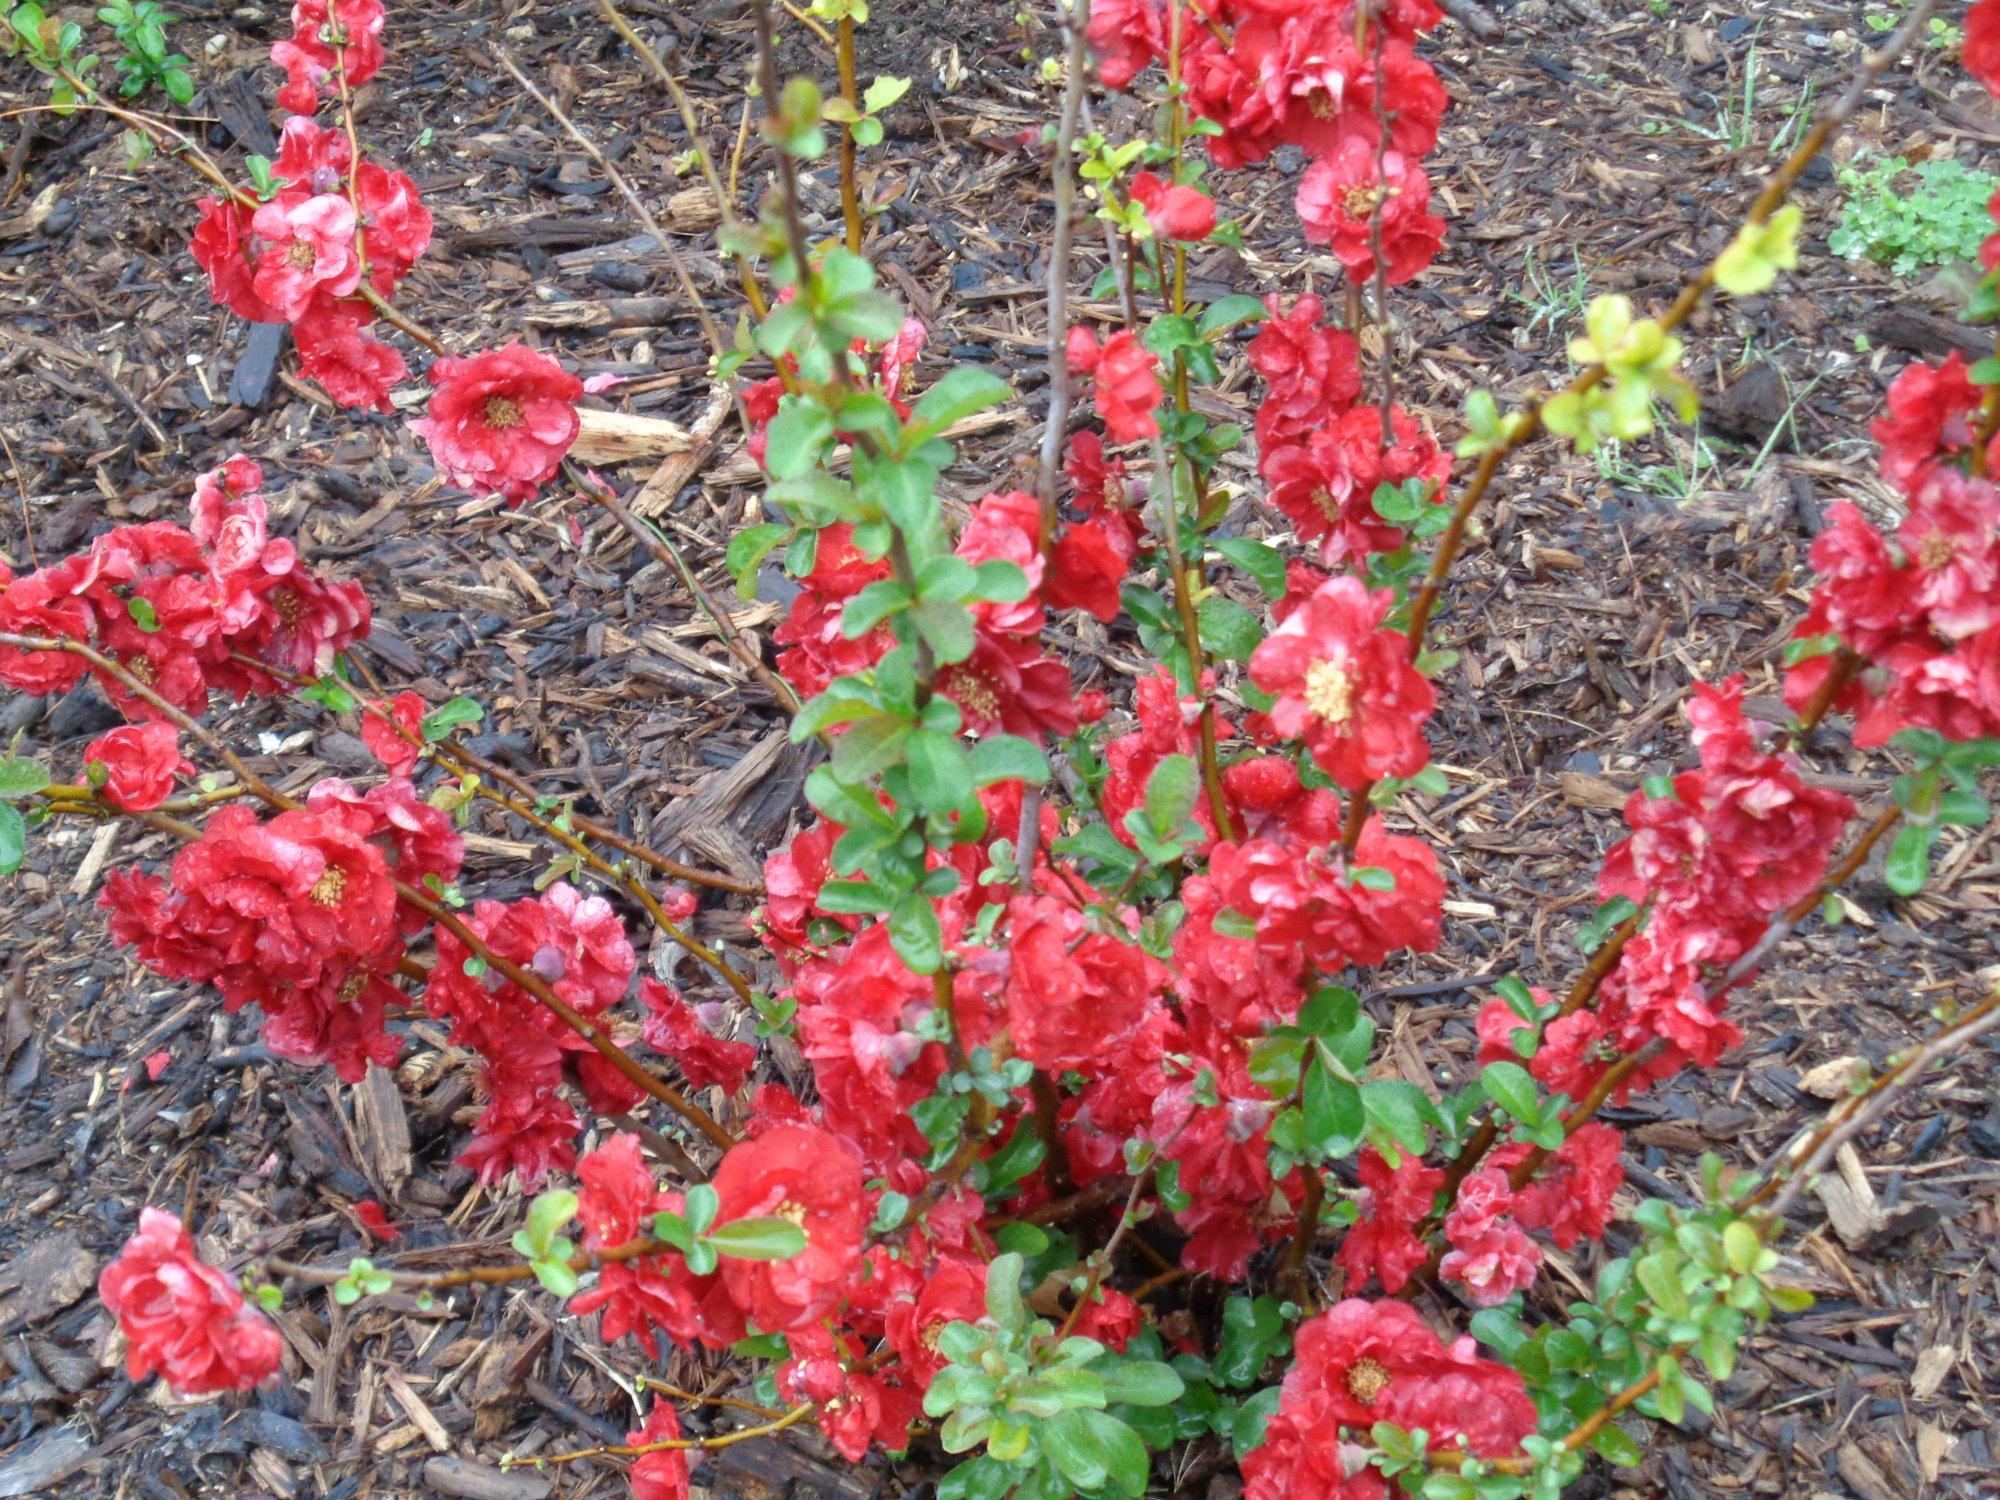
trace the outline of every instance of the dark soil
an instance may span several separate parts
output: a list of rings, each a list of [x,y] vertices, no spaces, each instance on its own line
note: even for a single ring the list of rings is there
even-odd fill
[[[590,1496],[624,1493],[609,1465],[501,1474],[499,1459],[614,1440],[633,1422],[631,1345],[605,1350],[539,1293],[371,1302],[355,1313],[300,1295],[283,1312],[288,1379],[251,1399],[181,1406],[124,1377],[91,1283],[147,1202],[173,1207],[232,1266],[253,1246],[332,1264],[371,1247],[352,1205],[375,1198],[400,1226],[403,1264],[441,1243],[504,1243],[520,1206],[452,1165],[472,1098],[471,1063],[418,1018],[400,1068],[358,1091],[268,1058],[253,1019],[142,973],[110,948],[92,902],[107,862],[164,857],[159,836],[50,829],[5,894],[0,1198],[0,1495]],[[475,747],[692,861],[750,876],[797,815],[806,759],[677,583],[592,508],[559,494],[514,513],[445,490],[400,420],[339,415],[206,300],[186,248],[195,191],[170,163],[127,164],[106,120],[12,115],[0,171],[0,423],[11,457],[0,545],[17,568],[73,550],[106,525],[180,514],[194,473],[241,449],[266,465],[280,528],[313,559],[366,583],[379,611],[371,663],[435,701],[471,692],[490,710]],[[1460,652],[1433,735],[1453,793],[1405,815],[1445,850],[1453,917],[1440,952],[1390,965],[1371,1004],[1405,1076],[1431,1084],[1418,1058],[1470,1060],[1475,999],[1457,979],[1513,971],[1560,986],[1578,963],[1568,943],[1626,792],[1682,753],[1677,704],[1690,679],[1740,665],[1772,700],[1780,645],[1805,601],[1806,547],[1832,501],[1885,507],[1865,424],[1904,362],[1984,342],[1950,322],[1951,276],[1918,284],[1824,252],[1840,193],[1824,167],[1807,174],[1808,265],[1773,292],[1699,314],[1686,364],[1712,408],[1699,448],[1681,431],[1592,465],[1539,449],[1508,472],[1441,612],[1436,637]],[[1453,229],[1442,264],[1398,299],[1398,395],[1449,433],[1465,392],[1483,382],[1516,397],[1561,374],[1581,285],[1660,305],[1723,241],[1804,101],[1844,87],[1865,7],[1749,0],[1603,13],[1592,0],[1521,0],[1489,43],[1448,21],[1430,45],[1455,99],[1433,175]],[[2000,1111],[1989,1044],[1856,1145],[1841,1225],[1809,1194],[1791,1260],[1820,1305],[1759,1335],[1712,1419],[1656,1433],[1634,1496],[1999,1494]],[[366,138],[421,181],[440,235],[405,300],[464,346],[535,336],[583,372],[628,376],[607,403],[691,423],[707,400],[706,352],[665,265],[617,196],[491,59],[504,44],[662,205],[687,140],[591,4],[509,7],[476,0],[391,9],[392,66],[363,96]],[[1050,108],[1009,7],[881,3],[861,68],[916,79],[865,168],[887,277],[934,329],[925,378],[949,356],[1015,372],[1026,404],[964,447],[946,490],[961,501],[1008,484],[1039,439],[1045,167],[1030,141]],[[1999,981],[2000,850],[1991,831],[1946,837],[1932,886],[1904,902],[1871,875],[1850,890],[1843,924],[1789,941],[1735,1008],[1749,1040],[1727,1063],[1610,1113],[1631,1135],[1636,1186],[1684,1200],[1701,1151],[1756,1165],[1825,1112],[1811,1070],[1850,1054],[1880,1061],[1927,1027],[1930,1011]],[[1941,51],[1897,71],[1835,153],[1993,155],[2000,117]],[[271,6],[181,5],[180,48],[199,55],[217,151],[266,148]],[[1300,247],[1283,167],[1222,180],[1254,249],[1199,258],[1197,291],[1327,288],[1333,263]],[[712,143],[734,140],[750,32],[735,4],[628,5],[698,98]],[[841,1475],[809,1434],[719,1454],[699,1475],[717,1495],[906,1494],[924,1466]],[[223,716],[288,787],[371,767],[349,723],[282,701]],[[716,455],[651,509],[721,593],[723,545],[756,499],[729,428]],[[109,713],[87,690],[62,701],[0,703],[5,731],[64,769]],[[523,826],[481,824],[465,883],[487,895],[522,894],[539,868]],[[1091,627],[1074,645],[1080,682],[1124,699],[1137,648]],[[1829,727],[1812,748],[1825,777],[1865,801],[1892,773]],[[698,931],[749,964],[744,902],[707,899]],[[682,241],[719,314],[733,322],[730,281],[706,232]],[[569,305],[645,296],[629,327],[577,329]],[[669,1373],[683,1387],[728,1389],[718,1368],[680,1356]],[[0,105],[27,103],[39,81],[1,64]],[[806,188],[823,229],[839,212],[826,176]],[[1586,1248],[1548,1280],[1587,1282],[1599,1251]],[[777,598],[741,606],[741,625],[766,630]],[[644,462],[611,471],[628,497],[654,470]],[[777,1076],[802,1075],[796,1051],[766,1048]],[[1246,410],[1251,382],[1239,363],[1225,401]]]

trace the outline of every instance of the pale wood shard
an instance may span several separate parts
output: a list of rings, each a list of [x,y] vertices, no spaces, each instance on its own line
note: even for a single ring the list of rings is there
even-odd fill
[[[617,412],[584,409],[578,413],[582,425],[570,456],[584,464],[614,464],[657,459],[689,451],[696,441],[685,426],[667,419]]]

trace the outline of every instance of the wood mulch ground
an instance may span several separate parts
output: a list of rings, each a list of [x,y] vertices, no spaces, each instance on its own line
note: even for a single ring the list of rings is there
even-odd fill
[[[371,1302],[351,1313],[314,1294],[289,1303],[287,1381],[248,1400],[179,1406],[111,1361],[93,1276],[148,1201],[186,1214],[225,1256],[254,1243],[332,1263],[370,1248],[353,1204],[387,1204],[409,1265],[439,1243],[504,1243],[519,1205],[451,1165],[473,1089],[469,1062],[419,1018],[400,1068],[355,1091],[268,1058],[251,1019],[139,972],[109,948],[92,901],[108,862],[164,856],[158,837],[62,828],[40,835],[0,914],[0,1495],[581,1497],[624,1492],[610,1466],[502,1473],[498,1459],[617,1439],[631,1420],[632,1348],[601,1349],[539,1293]],[[279,529],[377,600],[373,663],[436,700],[471,692],[491,710],[474,747],[693,860],[748,876],[797,816],[807,760],[674,581],[595,511],[561,495],[513,513],[444,490],[399,420],[340,416],[203,296],[188,254],[191,181],[160,162],[129,169],[105,120],[13,115],[0,168],[0,428],[11,452],[0,544],[17,567],[72,551],[104,525],[180,514],[192,475],[240,448],[272,472]],[[1594,857],[1618,835],[1623,795],[1683,751],[1676,705],[1690,679],[1740,664],[1768,700],[1780,643],[1804,603],[1805,548],[1834,500],[1885,506],[1865,426],[1907,359],[1984,343],[1944,317],[1955,279],[1907,280],[1824,253],[1840,191],[1822,166],[1804,184],[1812,253],[1800,276],[1696,318],[1687,366],[1712,405],[1699,444],[1680,431],[1593,464],[1538,452],[1508,473],[1436,628],[1460,653],[1433,736],[1453,792],[1405,816],[1445,849],[1453,922],[1440,952],[1390,965],[1371,1004],[1404,1076],[1430,1083],[1419,1058],[1470,1060],[1473,973],[1564,981]],[[1448,21],[1430,46],[1455,100],[1433,175],[1453,231],[1443,263],[1399,299],[1399,394],[1448,432],[1465,392],[1483,382],[1516,396],[1563,370],[1562,343],[1588,287],[1659,304],[1719,245],[1807,101],[1843,87],[1867,6],[1739,0],[1602,11],[1593,0],[1520,0],[1481,38]],[[601,404],[693,426],[709,401],[703,345],[663,261],[615,193],[493,61],[501,45],[547,85],[669,217],[717,310],[735,316],[677,122],[588,4],[435,3],[391,8],[392,66],[362,97],[365,135],[420,180],[441,231],[406,300],[463,345],[536,337],[584,373],[627,377]],[[2000,1115],[1991,1042],[1863,1141],[1797,1217],[1793,1267],[1820,1305],[1759,1335],[1711,1420],[1656,1434],[1644,1474],[1597,1493],[1889,1497],[2000,1494]],[[1008,9],[904,0],[864,31],[863,69],[915,77],[865,170],[886,276],[933,330],[926,377],[948,356],[1009,371],[1025,401],[966,443],[945,490],[966,503],[1018,476],[1039,437],[1044,166],[1030,141],[1050,108]],[[1829,1062],[1884,1058],[1925,1028],[1930,1010],[1995,983],[2000,850],[1991,831],[1946,837],[1933,885],[1902,902],[1872,873],[1849,891],[1844,922],[1788,942],[1735,1008],[1749,1039],[1730,1062],[1608,1113],[1631,1137],[1636,1185],[1685,1202],[1700,1151],[1758,1164],[1825,1111]],[[1935,49],[1894,75],[1837,151],[1991,157],[2000,115]],[[217,150],[268,149],[269,46],[281,7],[183,3],[179,46],[200,57]],[[631,0],[628,10],[689,82],[717,143],[735,136],[749,39],[738,5]],[[1332,263],[1300,249],[1283,169],[1226,178],[1252,249],[1198,258],[1197,291],[1326,288]],[[718,449],[638,501],[718,584],[724,540],[754,509],[753,474],[727,428]],[[901,1495],[922,1489],[924,1464],[844,1475],[798,1433],[716,1457],[699,1475],[715,1495]],[[372,767],[355,736],[303,704],[270,703],[224,717],[291,786]],[[0,704],[0,729],[63,767],[110,713],[89,693]],[[520,825],[482,823],[465,883],[493,896],[525,893],[539,858]],[[1137,650],[1087,621],[1071,644],[1079,683],[1124,695]],[[1827,780],[1865,797],[1887,774],[1831,728],[1812,747]],[[705,901],[698,930],[749,963],[744,902]],[[658,468],[660,449],[606,468],[630,497]],[[33,97],[33,76],[1,64],[0,107]],[[775,584],[738,621],[762,632],[784,604]],[[1219,400],[1240,413],[1253,387],[1239,359]],[[1550,1295],[1593,1270],[1588,1247],[1549,1278]],[[682,1386],[721,1378],[712,1362],[674,1359]],[[806,185],[823,221],[839,213],[825,178]],[[805,1071],[782,1043],[765,1054],[778,1077]]]

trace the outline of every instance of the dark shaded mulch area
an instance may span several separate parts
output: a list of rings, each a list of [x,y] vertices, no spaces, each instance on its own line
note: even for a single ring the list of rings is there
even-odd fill
[[[167,854],[158,837],[51,829],[6,895],[0,1073],[0,1494],[577,1497],[623,1493],[610,1468],[501,1474],[496,1462],[622,1435],[636,1350],[601,1350],[540,1294],[287,1306],[288,1381],[243,1403],[172,1406],[104,1358],[109,1328],[90,1286],[147,1201],[176,1208],[226,1257],[257,1243],[297,1259],[342,1261],[370,1245],[352,1205],[387,1204],[406,1265],[440,1243],[504,1244],[519,1206],[451,1164],[474,1093],[471,1062],[417,1018],[400,1068],[352,1092],[267,1057],[252,1020],[150,978],[110,951],[91,903],[107,863]],[[559,495],[512,514],[442,489],[400,420],[339,415],[203,297],[186,250],[192,181],[160,162],[129,169],[103,120],[11,119],[0,201],[0,418],[22,494],[0,537],[17,566],[72,551],[103,525],[180,514],[193,473],[240,449],[266,464],[280,528],[313,559],[365,582],[378,607],[373,664],[435,700],[472,692],[490,711],[474,747],[693,861],[748,876],[796,816],[807,760],[677,583],[589,507]],[[1906,358],[1983,344],[1947,319],[1948,280],[1914,286],[1823,253],[1839,197],[1826,168],[1804,188],[1814,252],[1801,276],[1697,317],[1686,365],[1711,402],[1707,426],[1588,463],[1538,453],[1508,474],[1440,617],[1438,640],[1459,650],[1434,735],[1453,792],[1403,815],[1445,849],[1453,922],[1441,952],[1389,966],[1371,1003],[1403,1076],[1431,1084],[1420,1058],[1471,1060],[1472,974],[1565,981],[1596,855],[1618,835],[1624,794],[1683,750],[1676,705],[1690,679],[1739,664],[1774,702],[1778,648],[1804,601],[1806,547],[1833,500],[1885,507],[1864,425]],[[1717,248],[1807,99],[1844,86],[1864,7],[1728,3],[1606,15],[1588,0],[1521,0],[1491,44],[1448,22],[1430,47],[1456,99],[1433,175],[1453,228],[1445,262],[1397,301],[1398,394],[1445,430],[1474,384],[1518,395],[1556,374],[1586,286],[1660,303]],[[705,349],[661,258],[617,197],[491,60],[502,44],[545,82],[671,218],[714,307],[735,315],[677,123],[588,5],[509,9],[477,2],[392,11],[393,65],[363,97],[366,136],[420,180],[440,232],[405,301],[465,346],[530,332],[585,374],[619,374],[618,409],[693,424],[708,398]],[[1821,1305],[1759,1336],[1712,1420],[1658,1438],[1634,1495],[1994,1493],[2000,1123],[1990,1045],[1869,1136],[1799,1223],[1793,1265]],[[884,275],[934,331],[926,378],[949,356],[1008,369],[1025,401],[968,442],[945,487],[960,502],[1012,483],[1039,440],[1043,162],[1021,142],[1047,118],[1048,97],[1007,14],[926,3],[879,9],[862,68],[916,79],[865,167]],[[1929,890],[1898,902],[1873,871],[1850,891],[1843,924],[1789,941],[1735,1008],[1749,1041],[1730,1063],[1611,1112],[1632,1138],[1637,1186],[1684,1199],[1700,1151],[1761,1163],[1826,1109],[1816,1069],[1847,1055],[1881,1060],[1927,1026],[1930,1009],[1995,983],[2000,858],[1991,831],[1947,838]],[[1886,86],[1839,152],[1991,154],[2000,114],[1933,51]],[[264,145],[269,10],[183,5],[182,50],[202,51],[216,149]],[[1327,288],[1335,268],[1298,245],[1283,169],[1226,179],[1253,249],[1198,257],[1197,291]],[[628,7],[697,97],[716,145],[734,139],[749,35],[736,6]],[[688,484],[638,501],[717,585],[726,537],[754,515],[752,473],[729,435]],[[727,1495],[908,1493],[923,1466],[842,1476],[801,1433],[712,1459],[700,1477]],[[288,788],[372,769],[351,724],[282,702],[224,716]],[[64,769],[110,712],[89,695],[0,706],[5,731]],[[499,897],[526,892],[542,859],[518,825],[480,823],[464,884]],[[1124,696],[1139,650],[1087,621],[1072,639],[1079,683]],[[1831,728],[1812,747],[1826,779],[1863,798],[1890,774]],[[747,964],[743,903],[708,900],[697,930]],[[1590,1278],[1591,1250],[1557,1263],[1544,1294]],[[783,605],[777,585],[737,617],[762,632]],[[670,1378],[705,1390],[718,1368],[676,1357]],[[1253,383],[1238,360],[1220,400],[1247,410]],[[24,102],[31,79],[7,65],[0,103]],[[610,470],[628,496],[655,468],[641,461]],[[807,194],[826,224],[839,210],[825,176]],[[797,1052],[774,1043],[767,1066],[800,1081]]]

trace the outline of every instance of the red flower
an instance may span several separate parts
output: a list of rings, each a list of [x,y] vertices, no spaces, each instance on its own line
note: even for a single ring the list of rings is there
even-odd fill
[[[809,1127],[783,1127],[729,1149],[712,1181],[719,1198],[718,1224],[766,1216],[783,1217],[805,1230],[807,1248],[787,1260],[763,1261],[723,1257],[720,1273],[730,1296],[759,1330],[782,1333],[816,1322],[838,1307],[858,1270],[865,1227],[861,1167],[851,1148],[834,1135]]]
[[[353,204],[337,193],[310,195],[288,191],[256,208],[251,219],[252,243],[256,251],[252,282],[258,296],[285,321],[298,321],[316,299],[351,295],[359,285],[360,263],[355,242],[357,219]]]
[[[434,388],[426,416],[410,424],[426,441],[438,466],[453,482],[478,494],[500,494],[516,505],[532,497],[538,487],[555,474],[581,429],[575,405],[583,384],[549,356],[517,343],[462,359],[442,357],[434,361],[428,374]]]
[[[1823,622],[1819,628],[1832,631],[1860,653],[1872,656],[1918,620],[1912,576],[1901,566],[1884,535],[1851,504],[1838,503],[1828,510],[1829,526],[1814,540],[1808,556],[1821,579],[1814,592],[1814,612]]]
[[[1625,1175],[1621,1159],[1621,1138],[1614,1128],[1593,1120],[1578,1128],[1532,1180],[1513,1196],[1512,1213],[1524,1227],[1547,1232],[1559,1249],[1571,1250],[1582,1238],[1601,1239],[1610,1220],[1612,1200]],[[1524,1144],[1501,1147],[1488,1158],[1494,1167],[1508,1171],[1525,1157],[1530,1147]]]
[[[422,748],[421,723],[426,711],[425,700],[417,692],[405,690],[383,703],[365,703],[363,709],[361,737],[368,751],[377,758],[392,777],[407,777],[417,765]]]
[[[1436,702],[1432,685],[1410,665],[1410,644],[1402,633],[1381,627],[1393,600],[1389,590],[1371,591],[1351,575],[1331,579],[1254,650],[1249,666],[1255,686],[1277,698],[1267,716],[1277,735],[1304,740],[1316,763],[1340,786],[1352,792],[1384,776],[1412,776],[1429,761],[1422,727]]]
[[[842,604],[869,584],[888,576],[892,568],[886,560],[866,560],[852,544],[850,526],[839,522],[818,532],[812,571],[804,577],[787,619],[772,632],[775,642],[786,648],[777,656],[777,671],[805,697],[816,695],[837,677],[865,670],[894,646],[894,637],[886,627],[878,627],[857,640],[849,640],[841,625]]]
[[[1948,641],[1978,634],[2000,617],[2000,489],[1988,481],[1939,467],[1921,477],[1908,513],[1895,535],[1914,575],[1913,604],[1924,612],[1925,622]]]
[[[967,733],[981,736],[998,728],[1008,733],[1037,738],[1044,734],[1066,737],[1077,729],[1076,705],[1067,664],[1043,654],[1037,638],[993,633],[982,629],[976,635],[972,656],[943,668],[938,675],[937,690],[960,707]]]
[[[1151,62],[1166,55],[1168,46],[1163,15],[1156,0],[1098,0],[1092,6],[1086,35],[1099,60],[1099,77],[1107,89],[1122,90]]]
[[[1917,363],[1904,367],[1886,394],[1886,412],[1871,425],[1871,433],[1882,446],[1881,470],[1884,480],[1904,492],[1912,491],[1919,476],[1934,465],[1960,457],[1972,447],[1983,391],[1969,380],[1963,356],[1954,349],[1939,368]],[[1990,451],[2000,457],[2000,441]]]
[[[1276,447],[1308,438],[1345,414],[1361,394],[1358,344],[1350,332],[1322,325],[1323,302],[1316,294],[1299,296],[1289,314],[1280,314],[1277,294],[1265,298],[1269,316],[1247,347],[1246,356],[1268,387],[1255,418],[1258,443],[1267,454]]]
[[[1401,528],[1384,520],[1374,507],[1374,495],[1381,485],[1401,485],[1412,479],[1423,481],[1431,503],[1439,503],[1451,464],[1427,431],[1398,408],[1391,413],[1392,445],[1384,450],[1380,409],[1363,405],[1340,413],[1297,442],[1265,447],[1260,464],[1269,502],[1292,521],[1302,541],[1319,543],[1321,560],[1329,565],[1360,562],[1370,553],[1396,550],[1407,540]]]
[[[1157,436],[1159,429],[1155,415],[1162,393],[1157,373],[1159,361],[1130,330],[1121,330],[1099,345],[1089,329],[1079,326],[1071,328],[1066,349],[1070,371],[1095,375],[1094,402],[1112,443],[1123,444]]]
[[[1375,965],[1402,947],[1426,952],[1438,942],[1443,886],[1432,850],[1420,840],[1384,833],[1378,818],[1369,820],[1355,849],[1352,871],[1339,869],[1332,861],[1279,839],[1258,838],[1241,845],[1217,844],[1211,854],[1211,879],[1224,906],[1255,921],[1259,945],[1326,973],[1348,964]],[[1376,878],[1356,879],[1356,872],[1371,870],[1386,876],[1388,889],[1375,889]]]
[[[690,1491],[688,1449],[664,1448],[640,1455],[628,1474],[633,1500],[688,1500]],[[642,1428],[627,1433],[627,1445],[638,1446],[681,1439],[682,1431],[676,1412],[668,1401],[656,1399]]]
[[[1964,23],[1964,39],[1961,56],[1964,67],[1990,93],[2000,96],[2000,0],[1974,0],[1966,15]]]
[[[1081,911],[1044,896],[1015,897],[1008,910],[1010,964],[1006,995],[1014,1046],[1020,1055],[1048,1070],[1100,1065],[1111,1059],[1121,1038],[1138,1025],[1168,979],[1164,967],[1133,942],[1090,930]]]
[[[408,368],[399,350],[374,338],[367,330],[371,317],[365,302],[318,299],[304,312],[293,328],[302,374],[319,384],[335,402],[346,409],[370,409],[385,413],[392,411],[391,389],[408,377]]]
[[[1100,1285],[1095,1296],[1078,1317],[1074,1331],[1081,1336],[1095,1339],[1117,1352],[1123,1352],[1132,1338],[1140,1332],[1145,1323],[1143,1310],[1132,1298],[1117,1290]]]
[[[337,86],[341,74],[350,93],[372,79],[379,71],[385,58],[381,35],[385,21],[382,0],[295,0],[292,10],[293,35],[272,45],[272,61],[287,72],[288,82],[278,95],[279,105],[297,115],[310,115],[318,106],[320,90]]]
[[[1490,1164],[1465,1179],[1443,1224],[1450,1249],[1439,1266],[1440,1276],[1458,1286],[1470,1302],[1479,1307],[1493,1306],[1533,1284],[1541,1261],[1540,1252],[1513,1217],[1512,1195],[1506,1174]]]
[[[1300,1326],[1296,1336],[1294,1362],[1283,1383],[1280,1404],[1267,1426],[1265,1445],[1245,1458],[1246,1495],[1261,1500],[1388,1493],[1383,1489],[1345,1488],[1350,1466],[1342,1452],[1338,1428],[1350,1428],[1364,1443],[1374,1423],[1386,1421],[1408,1430],[1425,1429],[1433,1451],[1454,1448],[1460,1439],[1479,1457],[1500,1457],[1517,1452],[1523,1439],[1536,1431],[1537,1414],[1519,1374],[1475,1354],[1469,1336],[1447,1348],[1410,1307],[1400,1302],[1347,1299]]]
[[[1397,1295],[1429,1257],[1428,1248],[1414,1231],[1429,1216],[1436,1194],[1444,1185],[1444,1171],[1425,1166],[1420,1159],[1407,1153],[1393,1170],[1372,1144],[1362,1148],[1357,1165],[1361,1188],[1360,1217],[1341,1243],[1339,1258],[1347,1274],[1349,1289],[1358,1289],[1373,1275],[1386,1294]]]
[[[625,1244],[637,1238],[665,1203],[644,1160],[638,1136],[621,1131],[579,1159],[576,1170],[579,1181],[578,1220],[583,1227],[585,1247],[594,1251]]]
[[[343,1083],[357,1084],[363,1081],[369,1065],[392,1066],[400,1054],[402,1041],[385,1029],[389,1006],[406,1006],[408,997],[377,974],[358,968],[343,972],[331,971],[309,986],[290,986],[254,996],[265,1016],[261,1039],[272,1055],[305,1065],[327,1065]]]
[[[1217,221],[1216,207],[1211,197],[1194,187],[1178,184],[1169,184],[1150,171],[1141,171],[1132,179],[1131,196],[1146,209],[1149,224],[1157,237],[1191,242],[1204,240],[1214,231]]]
[[[693,1087],[718,1087],[733,1095],[742,1088],[758,1055],[751,1044],[718,1037],[695,1007],[690,1006],[677,991],[650,979],[641,979],[640,997],[649,1013],[641,1034],[647,1045],[673,1060]]]
[[[279,323],[287,320],[264,300],[255,285],[255,268],[247,250],[251,235],[252,208],[232,198],[205,199],[190,247],[197,262],[210,278],[212,300],[249,322]]]
[[[372,1238],[385,1242],[391,1242],[401,1238],[401,1233],[391,1222],[382,1204],[373,1198],[366,1198],[353,1203],[354,1217],[360,1221],[364,1229]]]
[[[89,780],[98,787],[100,795],[114,806],[132,812],[155,809],[170,796],[177,774],[192,774],[194,768],[179,752],[178,731],[169,723],[152,723],[116,727],[89,743],[83,754]]]
[[[886,1315],[886,1333],[909,1377],[924,1388],[946,1363],[936,1348],[937,1334],[952,1322],[976,1323],[985,1316],[985,1267],[978,1262],[956,1257],[946,1257],[923,1280],[917,1297],[890,1305]]]
[[[1379,240],[1388,285],[1403,285],[1427,268],[1440,250],[1446,225],[1429,211],[1430,184],[1421,167],[1393,151],[1384,155],[1378,167],[1375,144],[1352,135],[1343,138],[1332,154],[1319,157],[1306,169],[1298,188],[1296,204],[1308,242],[1329,245],[1353,282],[1366,283],[1376,275],[1376,247]]]
[[[177,1395],[188,1396],[250,1389],[277,1372],[283,1345],[279,1332],[260,1314],[247,1307],[235,1281],[199,1260],[192,1240],[174,1214],[148,1207],[141,1211],[138,1231],[99,1275],[99,1293],[127,1339],[126,1369],[134,1381],[158,1370]]]
[[[1050,608],[1080,608],[1109,625],[1121,610],[1121,590],[1136,550],[1130,528],[1122,518],[1102,513],[1066,525],[1048,555],[1048,574],[1042,594]]]

